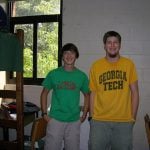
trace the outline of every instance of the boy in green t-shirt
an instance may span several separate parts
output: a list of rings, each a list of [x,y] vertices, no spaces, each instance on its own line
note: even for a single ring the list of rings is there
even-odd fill
[[[65,146],[65,150],[79,150],[80,144],[80,124],[86,119],[87,111],[88,113],[89,97],[89,86],[88,88],[89,83],[87,75],[83,72],[77,68],[75,66],[75,62],[78,57],[79,57],[79,53],[77,48],[74,44],[70,43],[67,44],[62,47],[62,59],[64,64],[63,66],[53,70],[49,72],[42,84],[44,88],[41,94],[41,102],[42,114],[45,120],[48,122],[47,129],[45,145],[45,150],[51,149],[54,150],[60,150],[62,146],[62,142],[64,139]],[[80,92],[82,92],[84,96],[84,107],[82,115],[80,119],[80,105],[79,107],[80,99]],[[52,91],[51,102],[51,107],[49,112],[47,115],[47,98],[49,91]]]

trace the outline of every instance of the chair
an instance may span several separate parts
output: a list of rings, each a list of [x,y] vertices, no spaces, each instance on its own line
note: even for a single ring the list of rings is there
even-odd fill
[[[149,146],[149,150],[150,150],[150,119],[148,114],[146,114],[144,118],[145,122],[145,128],[148,142]]]
[[[46,134],[46,130],[47,122],[43,119],[45,118],[38,118],[34,120],[31,131],[31,150],[35,150],[35,142],[43,138],[43,136],[44,138]]]

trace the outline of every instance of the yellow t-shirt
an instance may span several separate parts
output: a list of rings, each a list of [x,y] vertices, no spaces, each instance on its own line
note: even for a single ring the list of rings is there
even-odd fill
[[[124,57],[120,57],[120,59],[116,62],[109,62],[104,58],[97,60],[92,66],[90,72],[90,90],[94,92],[95,94],[94,99],[94,103],[93,114],[92,118],[96,120],[105,121],[124,122],[133,121],[133,119],[131,113],[131,97],[129,85],[136,81],[137,79],[137,75],[135,66],[133,62],[129,59]]]

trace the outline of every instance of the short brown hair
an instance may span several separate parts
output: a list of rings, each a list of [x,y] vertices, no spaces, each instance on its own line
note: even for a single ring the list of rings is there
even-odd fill
[[[61,53],[61,57],[63,55],[64,51],[74,51],[76,54],[76,58],[80,57],[79,56],[79,52],[77,47],[72,43],[69,43],[65,44],[62,48]]]
[[[121,42],[121,37],[119,33],[115,31],[109,31],[105,33],[103,37],[103,43],[106,44],[107,39],[110,37],[116,37],[119,41],[120,44]]]

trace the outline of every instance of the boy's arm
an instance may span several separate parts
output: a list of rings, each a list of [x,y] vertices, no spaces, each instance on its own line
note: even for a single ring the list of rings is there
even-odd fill
[[[46,120],[48,121],[49,120],[47,114],[47,98],[49,91],[48,89],[44,88],[43,87],[43,91],[42,89],[40,100],[41,106],[42,115],[45,119]]]
[[[91,92],[90,96],[90,100],[89,113],[89,118],[90,120],[93,115],[93,111],[94,101],[94,97],[95,93],[93,92]]]
[[[139,104],[139,92],[138,85],[138,81],[135,82],[130,85],[131,94],[131,98],[132,110],[132,115],[135,120],[136,120],[137,113]]]
[[[86,118],[87,114],[89,110],[89,104],[90,94],[88,93],[84,93],[84,103],[83,110],[82,108],[83,113],[80,120],[82,121],[80,122],[84,122],[84,121]]]

